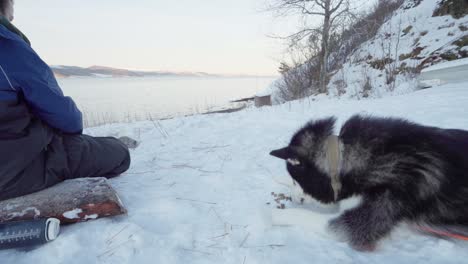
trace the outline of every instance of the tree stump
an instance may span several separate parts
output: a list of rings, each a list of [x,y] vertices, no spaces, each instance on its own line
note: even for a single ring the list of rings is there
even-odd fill
[[[256,108],[257,107],[268,106],[272,106],[271,95],[266,95],[264,96],[256,96],[254,100]]]
[[[42,191],[28,195],[0,202],[0,223],[25,220],[31,220],[41,218],[57,218],[63,223],[75,223],[103,217],[126,214],[127,212],[114,189],[110,186],[105,178],[85,178],[79,179],[68,180]]]

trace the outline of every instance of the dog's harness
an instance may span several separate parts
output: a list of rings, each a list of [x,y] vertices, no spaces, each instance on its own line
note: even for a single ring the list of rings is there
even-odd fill
[[[336,202],[342,186],[339,178],[339,174],[341,162],[341,156],[340,141],[337,135],[331,135],[326,139],[325,143],[326,155],[326,159],[328,164],[328,168],[330,175],[332,188],[334,192],[334,198]]]

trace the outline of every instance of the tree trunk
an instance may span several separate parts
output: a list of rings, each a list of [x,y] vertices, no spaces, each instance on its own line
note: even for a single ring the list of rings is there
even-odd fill
[[[110,186],[105,178],[85,178],[69,180],[42,191],[28,195],[0,202],[0,222],[7,222],[23,220],[30,220],[42,218],[57,218],[63,223],[74,223],[107,216],[113,216],[123,214],[127,212],[113,188]]]
[[[327,87],[328,65],[328,50],[329,46],[328,46],[330,31],[330,2],[327,0],[325,8],[326,6],[322,35],[321,51],[320,58],[320,66],[319,89],[319,93],[327,93]]]

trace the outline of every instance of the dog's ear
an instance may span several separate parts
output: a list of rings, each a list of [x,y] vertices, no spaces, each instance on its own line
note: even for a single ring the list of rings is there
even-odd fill
[[[271,155],[278,158],[285,160],[292,158],[293,154],[288,146],[284,148],[275,150],[271,152],[270,151],[270,156]]]

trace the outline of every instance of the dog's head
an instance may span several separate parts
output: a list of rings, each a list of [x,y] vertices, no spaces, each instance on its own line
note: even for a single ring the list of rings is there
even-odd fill
[[[338,177],[340,153],[340,143],[337,136],[333,136],[335,118],[328,118],[310,122],[296,133],[287,147],[272,151],[271,155],[286,161],[288,171],[293,179],[295,184],[300,186],[305,194],[310,196],[323,203],[331,203],[337,201],[337,197],[341,187]]]

